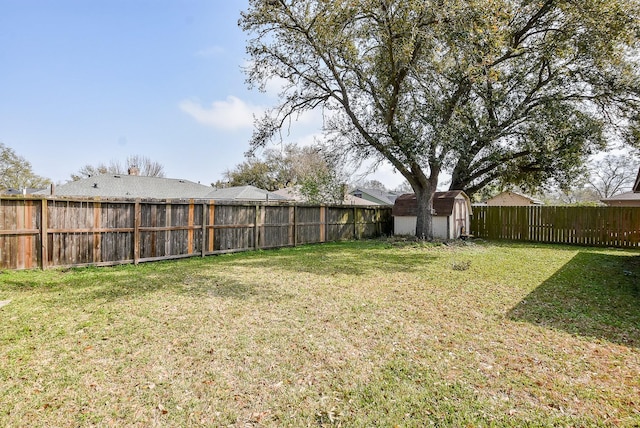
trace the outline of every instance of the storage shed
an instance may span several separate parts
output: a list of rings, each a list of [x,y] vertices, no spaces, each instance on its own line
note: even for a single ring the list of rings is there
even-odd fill
[[[436,192],[433,199],[433,230],[434,238],[441,239],[456,239],[469,234],[470,226],[470,217],[472,213],[471,203],[469,198],[463,191],[457,190],[456,191]],[[392,212],[394,219],[394,234],[399,235],[414,235],[416,230],[417,210],[417,202],[415,194],[405,194],[398,197],[395,202]]]

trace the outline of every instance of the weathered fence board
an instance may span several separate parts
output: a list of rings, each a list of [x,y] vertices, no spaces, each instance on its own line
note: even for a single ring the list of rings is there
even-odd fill
[[[296,229],[296,240],[295,244],[304,243],[316,243],[321,242],[321,216],[320,214],[321,210],[315,207],[300,206],[302,207],[296,207],[296,219],[295,223]]]
[[[640,248],[640,207],[594,207],[530,206],[522,207],[476,206],[473,210],[471,226],[473,236],[489,239],[501,239],[596,246],[606,246],[628,248]]]
[[[272,248],[283,247],[293,245],[291,230],[290,217],[291,207],[285,206],[264,206],[262,212],[261,220],[260,241],[262,248]]]
[[[230,252],[291,246],[302,244],[377,236],[391,230],[391,207],[312,206],[308,205],[237,203],[218,203],[208,200],[131,200],[41,197],[0,197],[0,269],[26,269],[62,266],[109,265],[200,256]]]
[[[13,200],[0,200],[0,268],[7,269],[28,269],[40,266],[41,246],[40,226],[41,222],[41,213],[38,202],[28,201],[21,202]]]
[[[354,234],[354,209],[350,207],[329,207],[326,218],[327,222],[326,231],[328,239],[333,241],[346,240],[356,236]]]

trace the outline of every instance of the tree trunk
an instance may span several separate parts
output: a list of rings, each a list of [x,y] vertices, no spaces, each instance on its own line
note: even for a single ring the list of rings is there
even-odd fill
[[[431,188],[413,188],[416,194],[417,204],[417,211],[416,234],[418,238],[429,240],[433,240],[433,221],[432,216],[433,196],[435,192],[435,186],[428,186]]]

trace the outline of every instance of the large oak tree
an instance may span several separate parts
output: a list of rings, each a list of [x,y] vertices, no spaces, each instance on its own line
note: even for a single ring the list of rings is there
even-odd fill
[[[605,147],[607,138],[627,139],[630,143],[638,143],[640,92],[638,51],[640,6],[636,0],[252,0],[239,23],[250,36],[247,48],[251,61],[247,70],[248,82],[262,89],[273,78],[286,82],[280,96],[280,103],[257,122],[252,144],[260,147],[274,137],[282,127],[305,111],[321,107],[325,113],[324,131],[334,144],[347,148],[355,157],[384,159],[392,164],[410,183],[419,200],[416,235],[432,237],[431,214],[432,198],[443,172],[451,173],[451,189],[465,189],[470,195],[496,180],[524,186],[534,186],[550,179],[565,184],[574,178],[590,153]]]

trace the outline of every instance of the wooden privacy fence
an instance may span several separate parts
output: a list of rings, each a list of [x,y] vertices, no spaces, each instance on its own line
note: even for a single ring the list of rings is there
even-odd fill
[[[0,197],[0,269],[21,269],[93,265],[100,266],[161,260],[226,253],[231,252],[292,246],[303,244],[374,237],[391,232],[391,207],[317,206],[282,204],[215,202],[211,200],[113,200],[12,197]]]
[[[640,248],[640,207],[604,207],[526,206],[519,207],[511,206],[474,206],[471,224],[471,231],[474,236],[489,239],[504,239],[526,241],[584,245],[591,246],[605,246],[629,248]]]

